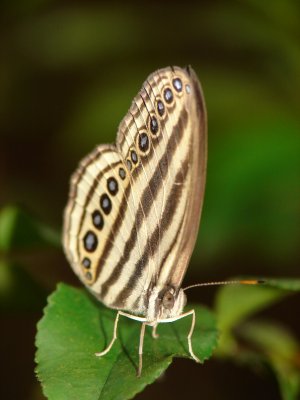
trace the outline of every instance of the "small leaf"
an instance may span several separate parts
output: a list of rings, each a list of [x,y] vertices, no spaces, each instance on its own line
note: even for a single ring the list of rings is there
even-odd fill
[[[46,292],[26,271],[26,270],[19,265],[0,260],[0,311],[3,312],[40,311],[45,304],[46,300]]]
[[[286,279],[282,278],[280,279],[265,279],[265,285],[272,287],[281,289],[289,291],[300,291],[300,279]]]
[[[284,292],[278,288],[263,285],[253,286],[235,285],[229,286],[229,285],[221,288],[218,292],[216,299],[216,303],[215,307],[218,318],[218,325],[223,333],[230,330],[240,322],[256,312],[257,312],[271,304],[283,296]]]
[[[260,355],[264,357],[271,366],[278,380],[282,395],[284,400],[296,400],[300,393],[300,348],[299,344],[289,331],[285,328],[272,322],[260,321],[251,321],[241,326],[239,330],[239,336],[258,351]]]
[[[232,285],[222,287],[218,292],[215,304],[215,308],[218,319],[218,328],[220,329],[221,335],[219,342],[218,351],[218,356],[231,356],[237,349],[237,343],[232,333],[232,329],[255,313],[262,310],[291,293],[291,292],[300,290],[300,281],[291,279],[264,279],[265,284],[256,286]]]
[[[276,301],[294,291],[300,291],[300,279],[289,279],[281,278],[275,279],[263,278],[264,284],[262,285],[247,286],[241,285],[233,285],[223,286],[218,292],[216,299],[215,307],[218,317],[218,325],[222,331],[227,331],[240,322],[249,316],[265,308]]]
[[[49,245],[57,247],[60,247],[60,235],[49,227],[40,223],[31,216],[18,208],[14,206],[7,206],[0,211],[0,250],[7,251],[18,248],[24,248]]]
[[[57,289],[50,297],[42,319],[38,324],[38,331],[36,340],[37,350],[36,358],[37,364],[37,375],[42,384],[45,395],[50,399],[56,400],[79,399],[83,400],[104,399],[129,399],[160,376],[172,361],[172,357],[189,357],[187,343],[187,336],[192,319],[188,318],[167,324],[160,324],[158,328],[159,338],[155,340],[151,336],[150,326],[146,328],[143,359],[143,369],[141,378],[136,378],[136,368],[138,364],[138,346],[140,326],[138,322],[121,317],[118,329],[118,339],[109,353],[101,358],[96,357],[94,353],[103,350],[111,339],[116,311],[109,309],[98,303],[88,295],[86,291],[75,289],[60,283]],[[193,305],[188,308],[195,308],[197,318],[193,339],[193,350],[202,362],[210,357],[217,343],[217,332],[213,315],[208,309],[199,306]]]

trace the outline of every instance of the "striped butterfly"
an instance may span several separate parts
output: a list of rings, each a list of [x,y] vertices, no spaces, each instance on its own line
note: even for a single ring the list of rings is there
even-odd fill
[[[144,334],[146,324],[153,327],[153,336],[157,338],[156,329],[158,323],[167,323],[190,315],[192,319],[188,340],[190,356],[199,361],[193,352],[191,339],[195,323],[195,311],[182,312],[187,299],[181,286],[196,240],[205,188],[207,149],[205,104],[200,84],[192,68],[169,67],[155,72],[148,77],[119,127],[115,145],[101,145],[81,161],[78,169],[72,177],[68,204],[65,211],[63,243],[66,255],[74,271],[93,295],[107,306],[118,310],[114,326],[113,339],[105,350],[95,355],[102,356],[110,350],[117,337],[117,324],[121,315],[141,322],[138,377],[141,373]]]

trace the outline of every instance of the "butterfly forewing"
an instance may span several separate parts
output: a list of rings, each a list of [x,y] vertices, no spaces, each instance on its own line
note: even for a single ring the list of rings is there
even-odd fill
[[[67,256],[74,270],[89,289],[108,306],[142,313],[146,310],[149,291],[153,286],[170,284],[176,288],[180,286],[194,246],[200,217],[205,181],[206,159],[206,118],[204,102],[199,83],[192,70],[175,67],[159,70],[149,76],[120,125],[115,145],[100,146],[82,161],[71,182],[70,199],[65,213],[64,228],[64,245]]]
[[[205,104],[199,81],[193,70],[190,67],[188,70],[189,82],[185,84],[185,88],[188,100],[185,106],[188,116],[184,132],[186,140],[186,147],[188,147],[187,156],[185,160],[187,163],[186,167],[187,169],[184,181],[183,191],[188,194],[186,202],[183,205],[183,216],[181,229],[178,237],[174,236],[174,247],[168,252],[172,254],[173,260],[168,256],[169,268],[162,268],[165,272],[161,278],[175,287],[180,286],[185,273],[196,241],[203,203],[206,177],[207,151],[207,125]],[[179,68],[175,68],[176,73]]]

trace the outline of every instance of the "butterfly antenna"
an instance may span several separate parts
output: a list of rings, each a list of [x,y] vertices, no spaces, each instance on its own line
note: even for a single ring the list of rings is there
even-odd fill
[[[241,280],[223,281],[207,282],[203,283],[195,284],[188,286],[182,289],[185,291],[189,289],[197,287],[212,286],[231,285],[256,285],[263,284],[266,282],[263,280],[258,280],[252,279],[254,280]]]

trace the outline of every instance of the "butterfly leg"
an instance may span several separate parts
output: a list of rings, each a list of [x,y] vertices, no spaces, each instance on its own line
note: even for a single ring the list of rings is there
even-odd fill
[[[117,314],[114,324],[113,338],[112,339],[110,343],[105,350],[101,352],[95,353],[95,355],[99,357],[103,356],[108,353],[111,349],[114,343],[117,338],[117,329],[119,318],[119,317],[121,313],[122,312],[118,311]]]
[[[147,320],[146,319],[120,311],[118,311],[117,314],[114,324],[113,338],[112,339],[110,343],[105,350],[101,352],[95,353],[95,355],[100,357],[108,353],[112,347],[114,343],[117,338],[117,328],[119,320],[119,316],[121,315],[127,317],[127,318],[143,322]]]
[[[141,376],[142,368],[142,363],[143,347],[145,331],[146,324],[147,323],[143,322],[141,328],[140,336],[139,349],[139,364],[137,373],[137,377],[139,377]]]
[[[194,353],[192,347],[192,336],[194,331],[195,325],[195,319],[196,321],[195,314],[195,309],[191,310],[178,316],[167,319],[165,319],[159,320],[159,323],[168,323],[181,319],[190,315],[192,316],[192,322],[189,333],[187,337],[188,341],[188,344],[189,352],[191,356],[196,362],[200,362],[200,361],[196,355]]]
[[[186,316],[188,315],[192,315],[192,322],[190,330],[188,336],[188,340],[189,352],[191,356],[192,356],[195,361],[200,363],[200,361],[198,357],[194,354],[192,347],[192,336],[194,331],[195,323],[195,311],[194,309],[187,313],[186,312]]]
[[[157,334],[157,328],[158,324],[154,324],[156,325],[153,325],[152,330],[152,336],[155,340],[156,339],[159,337],[159,334]]]

